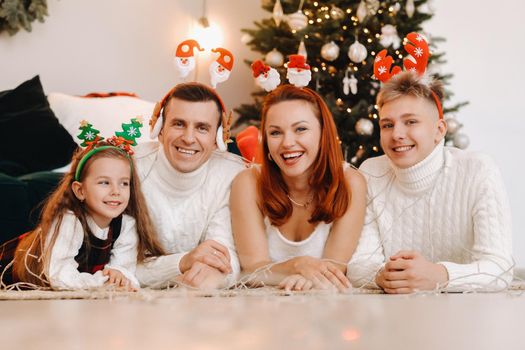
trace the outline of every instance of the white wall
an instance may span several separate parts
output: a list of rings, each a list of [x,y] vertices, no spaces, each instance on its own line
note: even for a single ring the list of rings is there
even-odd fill
[[[0,90],[9,89],[39,73],[46,93],[58,91],[70,94],[83,94],[95,91],[131,91],[150,101],[159,100],[176,82],[172,61],[173,54],[177,44],[190,37],[191,30],[203,12],[203,0],[89,0],[48,0],[49,14],[44,23],[35,22],[31,33],[23,31],[11,37],[6,33],[0,34]],[[263,12],[259,0],[207,0],[207,14],[209,19],[216,22],[223,28],[225,40],[223,46],[234,53],[236,61],[230,80],[217,86],[227,106],[234,107],[241,101],[251,101],[250,92],[254,89],[249,69],[242,60],[253,54],[240,41],[240,28],[251,26],[253,20]],[[208,83],[207,65],[212,57],[204,55],[199,58],[199,81]]]
[[[525,57],[525,28],[522,23],[525,10],[525,2],[521,0],[502,0],[492,3],[475,0],[441,0],[432,2],[436,14],[425,28],[429,33],[446,38],[446,42],[439,45],[440,51],[446,52],[447,63],[442,71],[454,74],[451,87],[455,95],[454,101],[469,100],[470,104],[462,109],[457,116],[471,140],[470,150],[482,151],[491,155],[500,167],[509,194],[513,217],[514,256],[518,265],[525,266],[525,182],[523,178],[525,168],[524,143],[519,140],[525,136],[525,114],[522,103],[525,96],[525,71],[522,57]]]
[[[11,38],[6,34],[0,35],[0,90],[11,88],[36,74],[40,74],[46,92],[57,91],[72,94],[83,94],[88,92],[124,90],[138,93],[142,98],[153,101],[157,100],[176,82],[172,65],[172,54],[177,43],[187,38],[191,27],[202,14],[202,1],[178,0],[62,0],[48,0],[50,15],[44,24],[35,23],[32,33],[21,32]],[[522,197],[525,193],[525,182],[521,178],[525,168],[518,139],[525,134],[525,115],[518,104],[525,94],[525,72],[521,57],[525,56],[525,29],[520,25],[525,8],[525,2],[518,0],[501,0],[496,3],[487,3],[474,0],[441,0],[432,2],[437,13],[425,29],[434,35],[447,38],[447,42],[440,45],[440,49],[446,52],[447,63],[442,71],[456,74],[452,82],[457,101],[468,100],[470,105],[462,109],[458,116],[471,140],[470,149],[483,151],[492,155],[501,168],[509,192],[513,215],[515,256],[518,265],[525,266],[525,205]],[[250,100],[249,94],[254,87],[249,69],[243,62],[244,58],[258,57],[240,43],[240,28],[252,27],[252,21],[269,15],[260,8],[261,0],[208,0],[208,17],[219,24],[225,31],[224,47],[229,48],[236,57],[236,65],[229,81],[220,85],[218,89],[228,106],[233,107]],[[200,61],[199,80],[206,81],[206,59]]]

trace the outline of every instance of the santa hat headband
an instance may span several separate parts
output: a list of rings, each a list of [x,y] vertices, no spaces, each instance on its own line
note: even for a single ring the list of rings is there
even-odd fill
[[[141,137],[140,129],[143,125],[141,117],[132,118],[130,124],[122,123],[122,131],[116,132],[114,136],[110,137],[105,141],[110,145],[100,145],[100,142],[105,138],[99,135],[99,130],[94,129],[92,124],[85,120],[81,120],[79,129],[81,132],[77,137],[79,140],[84,141],[79,145],[89,151],[82,157],[77,166],[75,173],[75,180],[80,182],[80,176],[87,161],[95,154],[101,151],[112,148],[123,152],[128,158],[134,153],[131,147],[136,145],[136,138]]]
[[[310,67],[306,62],[306,58],[302,55],[297,54],[295,55],[289,55],[289,62],[286,63],[287,68],[287,78],[291,84],[297,87],[304,87],[308,85],[311,80],[311,74]],[[257,84],[268,92],[274,90],[281,82],[279,73],[273,68],[267,65],[265,65],[263,61],[257,60],[252,63],[251,67],[253,76]]]
[[[424,37],[420,34],[413,32],[406,36],[407,43],[404,46],[405,49],[412,57],[405,58],[403,62],[406,71],[414,71],[420,76],[425,74],[430,54],[428,44]],[[401,67],[397,66],[392,67],[393,59],[391,56],[387,55],[387,50],[385,49],[376,55],[374,63],[374,77],[384,83],[390,80],[395,75],[402,71]],[[439,98],[431,88],[430,90],[431,94],[437,107],[440,119],[443,119],[443,112],[442,105]]]
[[[195,67],[194,56],[195,48],[199,51],[205,51],[196,40],[189,39],[180,43],[177,47],[175,54],[175,67],[179,78],[186,78]],[[224,48],[218,47],[210,50],[214,53],[219,53],[219,57],[210,65],[209,69],[211,80],[211,86],[215,89],[217,84],[227,80],[233,68],[234,62],[234,56],[230,51]],[[227,143],[231,142],[230,137],[230,130],[232,118],[232,113],[226,114],[226,109],[222,100],[217,93],[216,95],[222,109],[221,123],[217,131],[216,140],[218,148],[223,151],[227,150]],[[149,123],[150,127],[150,136],[153,140],[157,138],[162,128],[163,122],[162,112],[171,96],[177,87],[175,85],[156,105]]]

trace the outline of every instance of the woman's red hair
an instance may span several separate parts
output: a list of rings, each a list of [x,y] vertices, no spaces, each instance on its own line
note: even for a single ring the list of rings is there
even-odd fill
[[[313,223],[322,221],[329,223],[340,217],[345,213],[350,201],[350,190],[346,185],[343,167],[343,156],[332,115],[326,104],[317,93],[307,88],[300,88],[286,84],[279,87],[267,95],[263,103],[261,124],[263,151],[261,171],[258,180],[258,191],[261,209],[264,215],[268,217],[273,226],[282,226],[290,217],[294,208],[287,195],[288,189],[278,166],[266,156],[269,152],[266,130],[266,121],[268,110],[274,105],[285,101],[300,100],[308,102],[312,107],[320,123],[321,135],[318,155],[312,166],[313,171],[309,181],[313,191],[316,206],[308,222]]]

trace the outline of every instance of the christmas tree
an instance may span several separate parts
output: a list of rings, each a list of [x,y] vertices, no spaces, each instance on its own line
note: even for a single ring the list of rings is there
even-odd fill
[[[374,58],[377,53],[386,48],[394,60],[394,64],[402,67],[402,60],[408,54],[404,52],[402,39],[410,32],[424,33],[430,43],[431,54],[428,70],[446,84],[451,75],[439,74],[436,66],[443,62],[443,54],[435,52],[435,43],[441,41],[422,31],[422,24],[433,16],[427,0],[333,0],[329,1],[309,0],[262,0],[262,7],[272,13],[271,17],[254,23],[257,29],[243,29],[244,34],[242,39],[252,50],[262,53],[265,63],[279,70],[281,81],[286,81],[285,56],[298,53],[307,56],[307,61],[312,70],[312,81],[308,85],[322,96],[332,112],[336,123],[346,159],[357,166],[367,158],[382,154],[379,139],[378,117],[375,101],[380,85],[378,81],[372,79]],[[267,93],[258,91],[253,94],[255,103],[242,105],[235,110],[240,116],[235,125],[259,124],[262,97]],[[453,117],[449,122],[447,140],[462,148],[468,146],[468,138],[456,131],[462,126]],[[465,102],[452,106],[444,106],[444,113],[456,112]],[[447,90],[445,95],[449,98],[453,94]]]

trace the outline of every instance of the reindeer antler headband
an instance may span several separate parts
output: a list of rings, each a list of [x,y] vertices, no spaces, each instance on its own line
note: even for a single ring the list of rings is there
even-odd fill
[[[85,120],[81,120],[79,129],[82,132],[76,137],[83,141],[80,146],[85,147],[88,151],[78,163],[75,173],[75,180],[80,182],[80,176],[83,168],[90,157],[97,153],[106,149],[113,148],[125,153],[129,157],[134,153],[131,147],[136,145],[136,138],[141,137],[140,128],[143,126],[141,117],[132,118],[130,124],[122,124],[123,131],[114,133],[116,134],[106,140],[110,145],[99,146],[99,142],[105,139],[99,135],[99,130],[94,129],[92,125]]]
[[[414,71],[420,76],[424,74],[426,70],[428,61],[430,54],[428,45],[424,37],[420,34],[413,32],[406,36],[408,43],[404,45],[405,50],[411,55],[414,60],[407,58],[404,59],[403,64],[406,71]],[[387,50],[385,49],[376,55],[374,66],[374,74],[377,79],[384,83],[391,79],[395,75],[401,72],[403,70],[398,66],[392,66],[393,58],[387,55]],[[437,107],[440,119],[443,119],[443,112],[442,105],[438,97],[431,88],[430,91]]]

